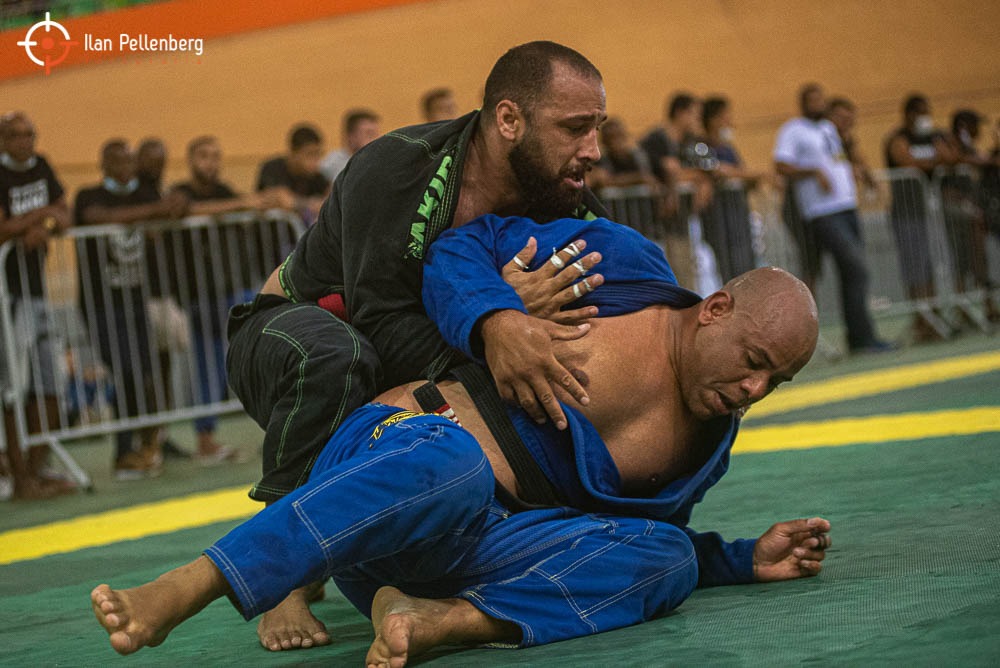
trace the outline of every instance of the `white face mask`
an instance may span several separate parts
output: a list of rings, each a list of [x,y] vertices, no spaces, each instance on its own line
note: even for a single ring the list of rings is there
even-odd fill
[[[731,127],[725,126],[727,127],[722,127],[719,131],[719,136],[720,140],[726,143],[731,143],[733,139],[733,131]]]
[[[932,116],[924,114],[926,115],[921,115],[916,118],[914,124],[914,131],[917,135],[924,136],[931,134],[934,128]]]

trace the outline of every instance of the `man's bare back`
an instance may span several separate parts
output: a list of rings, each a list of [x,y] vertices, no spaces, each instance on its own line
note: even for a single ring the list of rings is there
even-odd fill
[[[704,424],[695,419],[681,399],[676,377],[663,369],[671,369],[668,335],[672,310],[665,306],[654,306],[630,314],[593,320],[590,332],[579,340],[558,342],[557,355],[579,378],[591,397],[590,405],[579,408],[600,434],[619,471],[625,495],[639,497],[653,495],[667,483],[700,466],[714,447],[714,442],[706,448],[697,447],[703,442]],[[514,474],[466,390],[458,381],[446,380],[438,383],[439,389],[464,426],[478,441],[491,463],[497,480],[512,493],[516,490]],[[421,410],[411,392],[424,383],[417,381],[392,389],[377,397],[375,401],[411,410]],[[568,395],[558,397],[566,403],[572,402]]]

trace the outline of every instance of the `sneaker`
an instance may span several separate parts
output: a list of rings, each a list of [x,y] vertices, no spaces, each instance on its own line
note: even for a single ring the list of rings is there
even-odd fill
[[[155,470],[151,468],[149,458],[138,452],[132,451],[127,453],[116,461],[114,467],[114,476],[117,481],[132,481],[144,479],[158,475],[158,469]]]
[[[241,452],[234,448],[228,446],[220,445],[215,451],[208,453],[198,453],[194,455],[194,459],[200,466],[207,467],[217,466],[226,463],[244,463],[248,460]]]
[[[0,502],[8,501],[14,496],[14,481],[12,476],[0,476]]]

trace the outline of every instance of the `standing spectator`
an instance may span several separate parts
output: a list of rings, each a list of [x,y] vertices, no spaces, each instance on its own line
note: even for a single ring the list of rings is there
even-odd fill
[[[458,116],[458,108],[453,92],[450,88],[443,87],[429,90],[421,97],[421,108],[423,117],[426,122],[434,122],[452,120]]]
[[[10,389],[24,396],[28,428],[31,433],[58,428],[59,415],[56,361],[62,353],[55,343],[59,340],[44,299],[44,263],[50,238],[68,228],[70,219],[63,187],[45,158],[36,152],[36,130],[29,118],[19,111],[0,116],[0,243],[13,239],[20,243],[7,256],[5,270],[8,291],[12,300],[13,320],[19,344],[25,346],[14,354],[14,368],[7,368],[6,353],[0,359],[0,380]],[[64,482],[45,475],[44,468],[48,458],[48,445],[31,446],[25,459],[16,433],[12,409],[6,409],[5,420],[8,464],[13,483],[12,493],[19,498],[34,499],[51,497],[68,489]]]
[[[985,318],[991,321],[1000,320],[1000,311],[991,297],[992,284],[989,274],[986,249],[987,233],[986,219],[979,193],[980,170],[989,165],[989,158],[978,150],[976,143],[980,134],[981,116],[972,109],[961,109],[952,115],[951,133],[948,138],[958,162],[940,181],[944,217],[952,256],[956,292],[964,293],[971,288],[985,290],[983,305]],[[960,326],[977,324],[966,311],[959,309]]]
[[[154,410],[152,379],[152,358],[142,283],[147,280],[144,253],[145,241],[142,229],[131,229],[97,239],[88,239],[78,246],[82,312],[97,341],[103,361],[111,371],[120,403],[124,400],[126,416],[133,417]],[[116,223],[129,225],[147,220],[178,217],[185,213],[188,203],[182,195],[172,193],[162,199],[149,185],[141,186],[137,177],[135,156],[123,139],[111,139],[101,149],[102,183],[77,193],[74,211],[77,225]],[[163,460],[156,427],[140,430],[137,444],[132,431],[119,432],[116,437],[115,474],[118,480],[133,480],[158,474]]]
[[[258,192],[277,187],[287,188],[295,198],[295,209],[308,227],[316,221],[323,202],[330,192],[330,181],[320,170],[320,163],[323,157],[323,142],[320,133],[310,124],[301,124],[292,128],[289,137],[289,153],[285,156],[279,156],[267,161],[261,165],[256,187]]]
[[[320,168],[326,178],[332,183],[356,152],[381,135],[379,116],[369,109],[354,109],[349,111],[344,115],[342,131],[342,146],[328,154],[322,161]]]
[[[653,129],[641,140],[640,145],[647,154],[654,174],[661,182],[670,187],[686,186],[693,190],[694,210],[699,211],[710,202],[712,194],[711,181],[700,168],[692,163],[690,147],[694,145],[700,132],[701,101],[688,93],[680,92],[671,97],[667,106],[667,119],[664,125]]]
[[[835,127],[824,116],[826,107],[822,88],[816,84],[807,84],[800,92],[801,116],[788,121],[779,129],[774,154],[777,171],[793,183],[803,220],[813,230],[819,249],[830,252],[837,265],[840,282],[843,317],[846,326],[848,348],[853,353],[886,351],[893,349],[891,345],[878,339],[867,304],[868,274],[860,231],[853,171],[845,154]]]
[[[856,182],[863,184],[869,190],[874,190],[877,186],[867,161],[858,148],[854,132],[857,114],[855,104],[845,97],[836,97],[829,100],[827,107],[826,116],[834,124],[840,138],[845,154],[852,166]]]
[[[982,170],[980,189],[981,194],[980,199],[983,210],[988,232],[1000,240],[1000,118],[993,127],[993,147],[987,158]]]
[[[694,150],[700,133],[700,101],[689,93],[679,92],[671,96],[666,107],[666,123],[652,130],[641,140],[640,145],[648,157],[654,174],[667,189],[663,209],[668,229],[675,230],[675,239],[667,244],[667,255],[677,274],[703,294],[711,292],[722,284],[717,274],[714,255],[706,243],[702,240],[700,215],[711,202],[713,194],[712,179],[703,168],[715,165],[693,164],[698,155]],[[707,145],[701,144],[707,152]]]
[[[702,123],[705,133],[704,141],[716,162],[714,170],[709,173],[715,180],[714,194],[711,205],[703,214],[705,238],[713,250],[716,257],[721,280],[725,282],[754,268],[757,262],[754,246],[754,236],[751,226],[751,216],[747,192],[756,187],[761,175],[746,167],[732,142],[733,138],[731,105],[725,97],[713,96],[705,99],[702,106]]]
[[[601,127],[600,140],[602,149],[600,158],[587,175],[587,185],[596,191],[604,188],[643,185],[655,187],[658,183],[652,172],[647,155],[634,143],[621,118],[613,117],[606,120]]]
[[[162,193],[163,174],[166,166],[167,156],[165,144],[161,139],[153,137],[141,141],[136,152],[136,161],[137,165],[136,172],[141,185],[152,188],[158,193]]]
[[[944,133],[935,129],[928,99],[919,93],[906,98],[903,107],[903,126],[890,133],[885,146],[885,160],[888,168],[913,168],[924,174],[916,176],[901,174],[892,178],[892,198],[890,217],[900,257],[901,269],[910,299],[918,302],[918,310],[912,323],[912,337],[915,342],[943,340],[952,336],[951,327],[940,314],[926,303],[935,296],[928,232],[928,218],[926,206],[926,189],[935,169],[940,166],[954,164],[955,154]]]
[[[251,264],[261,264],[259,259],[252,263],[245,252],[254,244],[243,242],[260,237],[256,230],[231,227],[223,230],[206,227],[180,231],[183,259],[179,269],[188,277],[181,287],[180,299],[191,320],[192,339],[197,364],[199,400],[202,404],[218,403],[225,398],[227,388],[224,337],[226,319],[229,307],[253,298],[256,279],[249,274]],[[173,186],[191,202],[189,213],[196,215],[216,215],[240,210],[280,208],[289,205],[287,190],[275,188],[248,195],[239,195],[227,184],[221,181],[222,150],[217,138],[201,135],[190,142],[186,153],[191,179]],[[216,441],[217,416],[196,419],[197,449],[196,462],[207,465],[239,460],[239,451]]]
[[[762,175],[747,168],[733,143],[733,126],[731,106],[727,98],[719,96],[713,96],[705,99],[702,105],[702,123],[705,133],[705,140],[719,162],[717,175],[726,178],[737,178],[744,181],[748,189],[754,188]]]
[[[150,298],[147,303],[147,313],[149,321],[151,338],[155,343],[161,376],[164,380],[164,393],[167,406],[173,407],[173,354],[187,352],[190,347],[190,338],[187,334],[188,324],[172,293],[176,291],[176,263],[173,244],[166,242],[164,233],[157,231],[147,233],[146,248]],[[160,138],[150,137],[141,141],[136,152],[136,173],[140,187],[155,192],[159,197],[162,193],[163,177],[167,159],[166,146]],[[162,452],[165,457],[188,459],[192,455],[168,438],[165,426],[158,435]]]

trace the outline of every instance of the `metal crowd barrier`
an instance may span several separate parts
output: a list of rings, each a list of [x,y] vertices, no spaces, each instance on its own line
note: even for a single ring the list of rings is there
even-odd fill
[[[729,179],[715,184],[712,200],[699,211],[694,204],[695,194],[691,186],[683,184],[672,190],[652,188],[642,185],[625,188],[603,188],[599,194],[612,219],[633,228],[662,246],[680,283],[708,293],[728,280],[759,265],[759,231],[754,229],[756,218],[750,207],[744,183],[738,179]]]
[[[241,411],[242,407],[226,388],[224,365],[227,311],[231,305],[250,299],[294,245],[303,230],[301,219],[291,213],[272,211],[126,225],[100,225],[71,228],[63,238],[50,241],[49,259],[41,296],[31,296],[22,242],[0,244],[0,268],[13,256],[19,256],[21,292],[12,295],[6,271],[0,271],[0,340],[6,372],[0,380],[4,407],[12,413],[18,442],[22,448],[45,443],[81,486],[90,488],[90,479],[67,452],[61,442]],[[58,408],[54,416],[43,401],[38,401],[40,429],[29,429],[28,398],[50,394],[53,383]]]
[[[874,317],[918,314],[944,337],[952,331],[952,318],[961,317],[987,332],[989,328],[981,304],[998,281],[1000,232],[991,236],[976,207],[988,198],[979,192],[977,173],[968,168],[939,169],[931,178],[915,168],[875,170],[876,189],[868,192],[859,187],[859,215],[869,274],[869,300]],[[605,189],[598,194],[615,221],[631,226],[663,245],[682,285],[698,287],[703,264],[696,261],[699,243],[704,240],[713,253],[718,279],[724,281],[755,266],[774,265],[791,270],[813,288],[824,324],[840,323],[839,282],[832,259],[819,253],[793,199],[774,189],[747,191],[739,180],[716,184],[713,202],[699,213],[691,210],[691,191],[680,192],[673,208],[660,204],[671,201],[671,193],[646,189]],[[701,238],[696,235],[690,221],[700,222]]]

